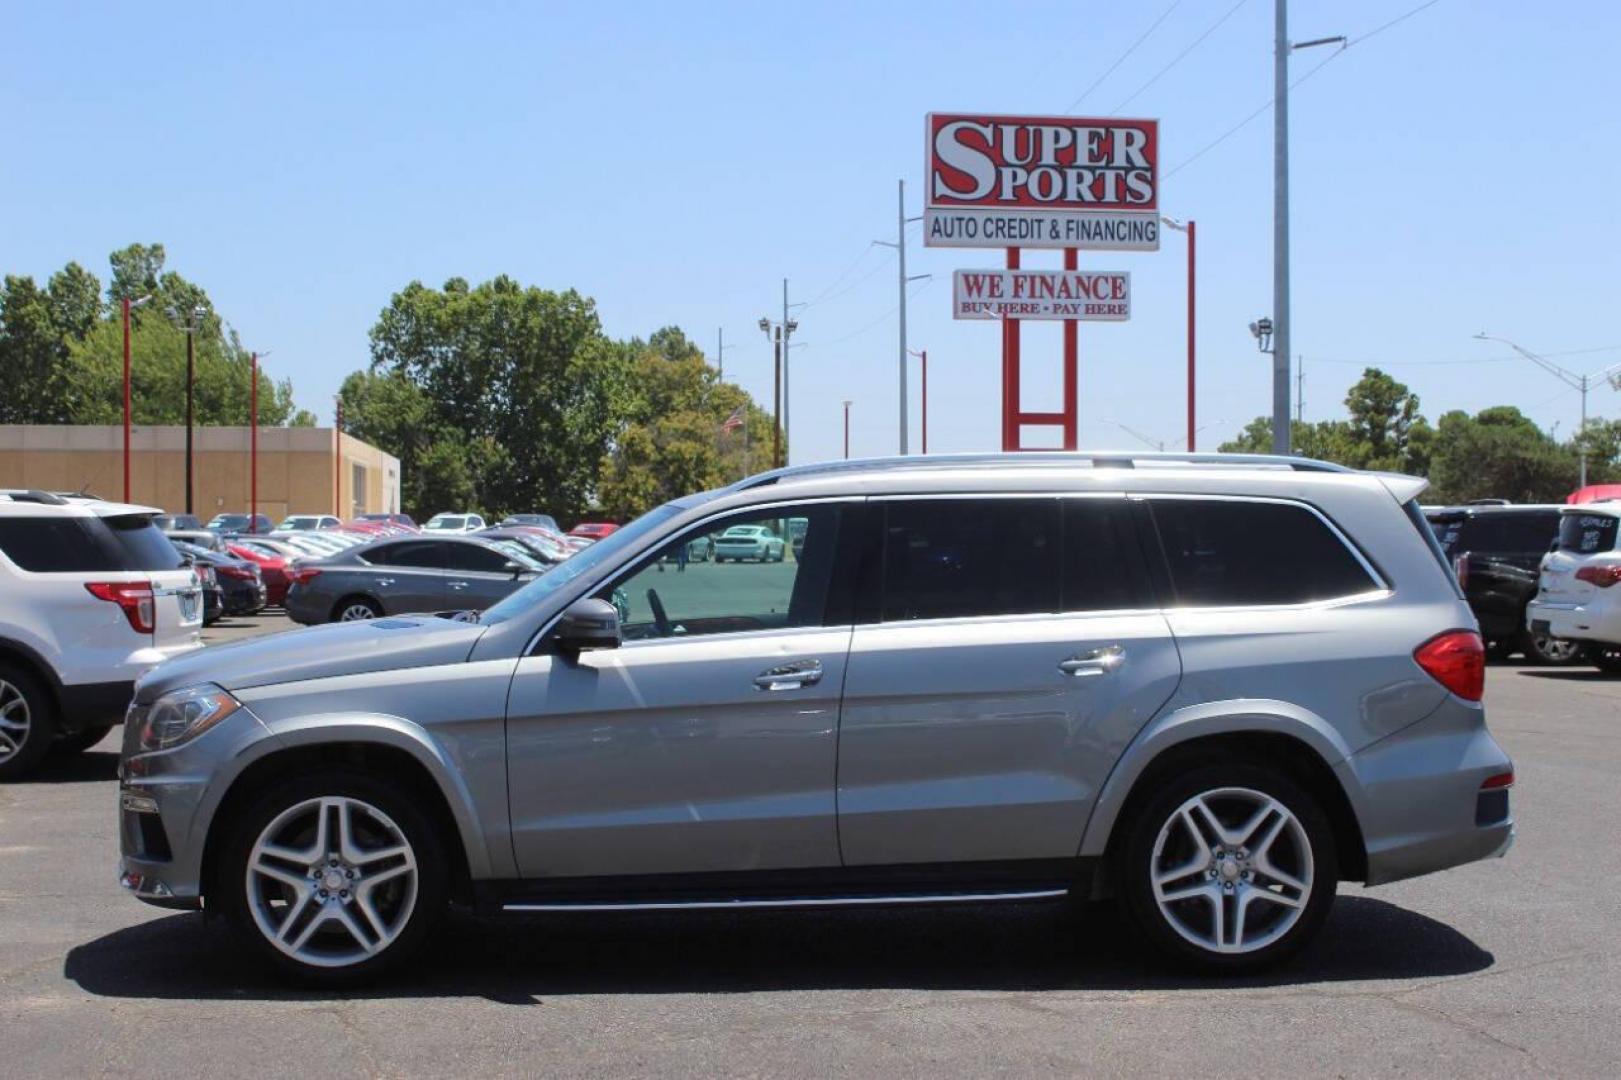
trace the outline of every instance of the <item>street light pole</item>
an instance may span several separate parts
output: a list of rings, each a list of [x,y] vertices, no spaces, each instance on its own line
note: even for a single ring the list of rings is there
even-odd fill
[[[1288,454],[1291,448],[1289,366],[1291,320],[1289,302],[1288,118],[1288,79],[1287,0],[1275,0],[1274,115],[1274,272],[1273,289],[1273,376],[1272,441],[1274,454]]]

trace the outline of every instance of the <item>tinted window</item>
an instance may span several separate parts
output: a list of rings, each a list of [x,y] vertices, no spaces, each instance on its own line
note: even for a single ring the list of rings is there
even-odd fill
[[[450,569],[477,572],[501,572],[508,561],[513,558],[509,554],[474,543],[447,543],[447,564]]]
[[[1454,537],[1454,553],[1465,551],[1507,553],[1540,553],[1546,551],[1557,535],[1558,512],[1489,512],[1473,515],[1462,528],[1461,535]]]
[[[1353,595],[1378,587],[1348,549],[1314,513],[1296,505],[1238,501],[1154,499],[1153,511],[1179,606],[1240,606],[1293,604]]]
[[[443,545],[436,542],[409,541],[385,545],[367,552],[364,557],[367,562],[377,565],[439,569],[444,567]]]
[[[1064,499],[1063,508],[1063,611],[1095,611],[1139,609],[1156,607],[1129,506],[1123,499]]]
[[[800,554],[787,549],[781,562],[747,563],[692,560],[691,551],[706,547],[724,531],[741,523],[762,525],[780,534],[785,510],[755,511],[691,530],[662,548],[654,559],[598,595],[611,601],[619,611],[627,640],[818,626],[824,624],[842,508],[830,504],[794,509],[793,515],[807,520],[806,542]]]
[[[171,542],[148,516],[128,515],[101,519],[119,552],[125,569],[146,571],[167,570],[179,567],[182,563],[181,557]]]
[[[33,572],[101,572],[121,569],[119,557],[104,534],[95,529],[96,522],[87,518],[64,517],[35,518],[0,517],[0,549],[20,569]],[[179,556],[175,554],[171,565],[179,564]]]
[[[888,621],[1054,612],[1060,607],[1060,520],[1058,499],[956,499],[887,502],[884,506],[881,600],[881,619]]]
[[[1581,554],[1610,551],[1616,547],[1619,518],[1605,514],[1593,514],[1571,513],[1562,515],[1558,536],[1560,549]]]
[[[1449,558],[1456,554],[1468,517],[1464,514],[1431,515],[1428,520],[1432,531],[1443,552]]]

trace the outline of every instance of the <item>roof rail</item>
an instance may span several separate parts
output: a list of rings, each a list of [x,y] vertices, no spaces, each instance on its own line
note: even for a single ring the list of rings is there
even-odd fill
[[[917,455],[828,461],[780,468],[750,476],[730,486],[729,490],[745,490],[774,484],[780,480],[839,473],[900,469],[944,469],[977,467],[1034,468],[1088,464],[1094,468],[1135,468],[1140,464],[1194,465],[1290,469],[1295,471],[1348,473],[1356,471],[1334,463],[1287,455],[1113,451],[1042,451],[1038,452]]]
[[[45,505],[67,505],[67,500],[53,493],[35,489],[26,490],[12,490],[4,492],[13,503],[33,503]]]

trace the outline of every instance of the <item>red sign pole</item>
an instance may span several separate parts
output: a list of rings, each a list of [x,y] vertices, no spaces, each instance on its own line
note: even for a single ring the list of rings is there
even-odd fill
[[[1020,449],[1020,421],[1021,403],[1020,380],[1020,324],[1018,319],[1003,318],[1003,387],[1004,399],[1002,452],[1013,452]],[[1006,264],[1008,269],[1019,269],[1021,254],[1019,248],[1006,249]]]
[[[250,360],[251,379],[250,386],[250,517],[248,533],[257,533],[257,373],[257,353],[252,353]]]
[[[1078,447],[1078,322],[1070,318],[1064,322],[1063,341],[1063,449],[1067,451],[1075,451]],[[1064,266],[1067,271],[1078,270],[1078,251],[1072,247],[1064,250]]]
[[[130,318],[131,302],[126,296],[121,302],[122,335],[123,343],[123,502],[128,503],[131,497],[131,363]]]

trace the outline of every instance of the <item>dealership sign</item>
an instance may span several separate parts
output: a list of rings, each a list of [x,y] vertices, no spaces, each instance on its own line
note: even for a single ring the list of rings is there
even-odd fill
[[[935,113],[928,115],[924,236],[926,246],[1154,251],[1159,249],[1157,121]]]
[[[958,319],[1021,320],[1127,321],[1130,317],[1130,275],[1126,272],[1018,270],[957,270],[954,276],[953,316]]]

